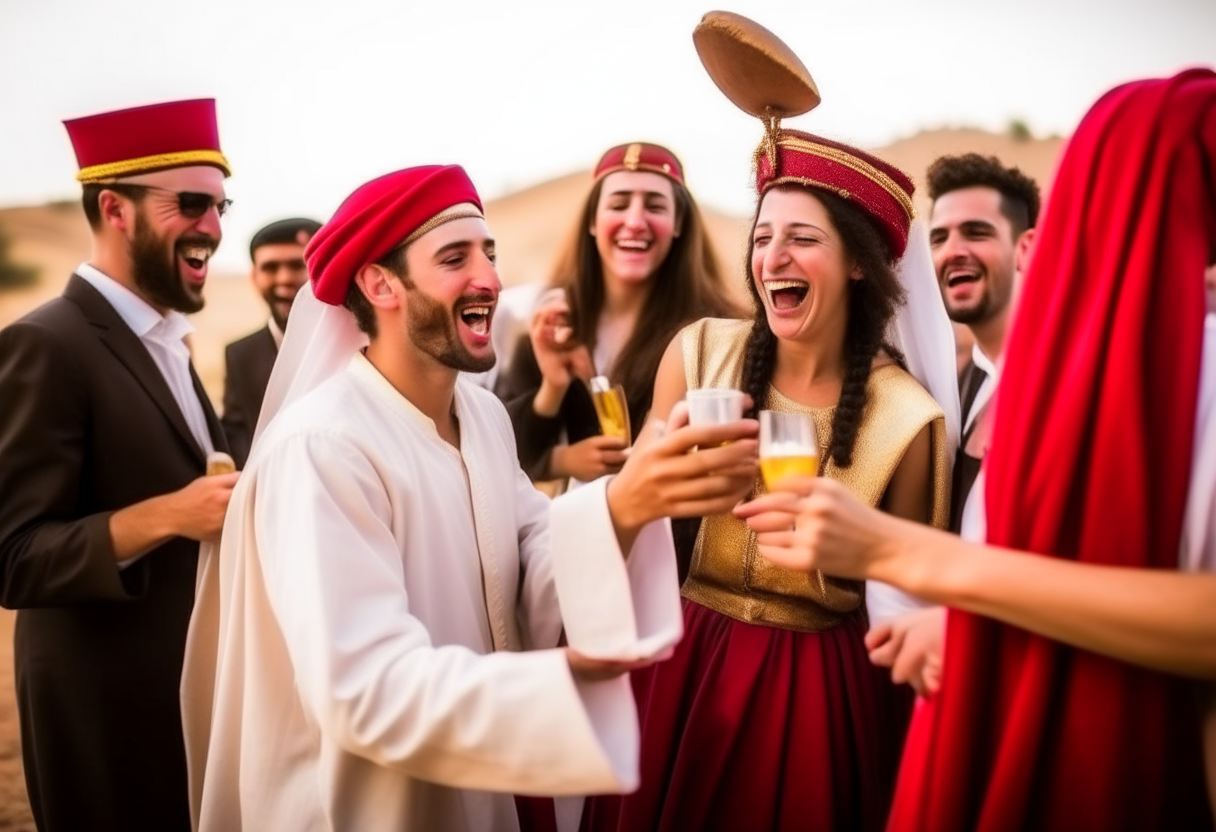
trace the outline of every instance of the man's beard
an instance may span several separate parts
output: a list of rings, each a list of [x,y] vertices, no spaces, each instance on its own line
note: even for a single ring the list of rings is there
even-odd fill
[[[942,293],[948,316],[955,323],[971,326],[985,323],[1003,313],[1008,307],[1012,295],[1013,273],[1008,276],[1008,289],[1003,298],[999,296],[990,273],[983,278],[984,288],[977,302],[967,308],[954,308]]]
[[[204,305],[203,296],[190,291],[181,275],[176,256],[177,247],[185,245],[201,245],[214,249],[214,241],[202,235],[187,235],[178,240],[176,246],[170,247],[165,239],[156,236],[142,214],[138,213],[135,220],[133,237],[129,244],[129,252],[132,263],[132,275],[136,285],[153,305],[188,314],[200,311]]]
[[[410,338],[416,347],[445,366],[460,371],[478,373],[490,370],[496,362],[496,356],[492,353],[485,357],[480,358],[470,353],[463,343],[457,330],[454,312],[415,287],[407,288],[409,294],[407,324]],[[461,298],[462,302],[488,302],[492,299],[479,297]]]

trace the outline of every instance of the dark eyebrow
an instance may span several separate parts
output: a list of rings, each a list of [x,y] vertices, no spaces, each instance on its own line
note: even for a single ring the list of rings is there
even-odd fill
[[[466,250],[473,247],[478,244],[476,241],[466,239],[452,242],[443,246],[434,253],[434,259],[441,259],[451,253]],[[481,246],[496,247],[496,241],[493,237],[488,237],[479,242]]]
[[[996,227],[993,223],[983,220],[968,220],[960,223],[958,228],[970,231],[981,230],[988,230],[995,231]]]
[[[812,223],[797,222],[793,222],[789,224],[792,227],[802,227],[814,229],[825,236],[830,236],[825,230]]]

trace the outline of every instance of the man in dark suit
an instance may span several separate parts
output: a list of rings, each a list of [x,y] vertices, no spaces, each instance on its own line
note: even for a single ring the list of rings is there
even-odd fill
[[[998,159],[973,153],[939,158],[928,168],[928,193],[933,202],[929,223],[930,247],[946,310],[952,320],[968,327],[975,339],[971,359],[960,372],[963,431],[955,463],[952,494],[951,529],[957,533],[961,529],[964,511],[980,469],[987,443],[986,414],[998,382],[998,361],[1012,314],[1016,277],[1027,268],[1040,206],[1039,186],[1018,169],[1004,167]],[[895,682],[910,682],[920,693],[932,693],[940,682],[941,652],[945,626],[945,607],[935,606],[907,613],[881,625],[883,633],[867,635],[873,662],[890,667]]]
[[[308,278],[304,257],[305,246],[322,224],[312,219],[292,218],[271,223],[257,232],[250,242],[251,279],[255,288],[265,301],[270,311],[270,319],[265,327],[228,345],[225,352],[226,367],[222,423],[232,455],[239,469],[245,465],[270,374],[286,327],[288,315],[295,295]]]
[[[1039,186],[1017,168],[1004,167],[997,158],[971,153],[938,158],[928,169],[928,191],[933,203],[929,224],[930,245],[945,306],[951,319],[968,327],[975,340],[971,359],[960,372],[963,433],[956,464],[951,527],[958,532],[965,503],[978,473],[984,450],[982,441],[973,442],[980,417],[991,400],[997,385],[997,364],[1011,317],[1016,275],[1026,270],[1040,207]]]
[[[0,331],[0,604],[19,609],[15,639],[16,686],[29,798],[39,830],[190,830],[179,698],[181,667],[193,599],[199,541],[217,540],[236,475],[205,477],[206,456],[226,448],[222,430],[190,362],[184,337],[192,328],[182,313],[200,310],[208,260],[220,241],[227,163],[219,150],[213,101],[199,99],[109,113],[66,123],[81,166],[84,208],[93,233],[93,255],[71,277],[63,294]]]

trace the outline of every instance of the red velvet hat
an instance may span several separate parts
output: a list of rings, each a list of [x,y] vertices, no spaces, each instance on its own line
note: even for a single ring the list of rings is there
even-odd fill
[[[373,180],[358,188],[342,203],[333,216],[312,238],[304,252],[315,296],[323,302],[337,306],[344,302],[350,283],[361,268],[379,260],[397,247],[408,244],[443,223],[464,217],[483,216],[480,198],[463,168],[456,166],[426,166],[401,170]],[[471,203],[467,210],[456,207]]]
[[[780,129],[775,134],[775,143],[766,140],[756,152],[756,187],[759,194],[776,185],[793,184],[830,191],[856,204],[874,219],[890,244],[892,256],[897,259],[905,252],[913,211],[912,196],[914,189],[911,179],[899,169],[876,157],[850,146],[796,130]]]
[[[666,176],[679,184],[684,185],[682,165],[672,152],[661,146],[647,143],[631,143],[613,147],[602,156],[594,171],[594,179],[598,180],[611,173],[621,171],[642,171],[658,173]]]
[[[226,177],[231,175],[229,164],[220,149],[214,99],[199,99],[165,103],[105,113],[64,121],[80,167],[77,179],[84,183],[94,182],[158,170],[193,165],[212,165],[222,170]]]

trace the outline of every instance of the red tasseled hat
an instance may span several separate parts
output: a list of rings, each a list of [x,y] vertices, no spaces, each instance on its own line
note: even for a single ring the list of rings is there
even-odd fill
[[[594,179],[598,180],[611,173],[621,171],[642,171],[658,173],[666,176],[679,184],[684,185],[682,165],[672,152],[661,146],[648,143],[631,143],[613,147],[602,156],[594,171]]]
[[[906,174],[883,160],[850,146],[796,130],[778,129],[773,144],[768,137],[757,152],[756,173],[757,191],[761,194],[775,185],[794,184],[830,191],[856,204],[874,219],[890,244],[893,259],[898,259],[905,252],[913,212],[913,183]]]
[[[481,200],[465,171],[460,166],[423,166],[394,172],[366,183],[347,197],[329,221],[314,235],[306,248],[305,255],[315,296],[325,303],[337,306],[344,302],[350,283],[361,268],[377,261],[396,248],[409,242],[445,222],[467,216],[483,216]],[[467,202],[477,207],[464,212],[447,210]]]
[[[227,176],[231,175],[230,165],[220,150],[214,98],[163,103],[105,113],[64,121],[80,167],[77,178],[82,184],[170,168],[194,165],[213,165]]]

